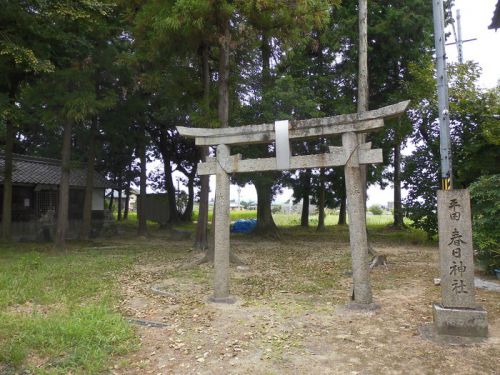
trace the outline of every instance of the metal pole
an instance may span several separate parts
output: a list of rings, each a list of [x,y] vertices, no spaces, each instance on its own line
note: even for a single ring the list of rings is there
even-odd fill
[[[461,28],[461,18],[460,11],[458,8],[456,12],[457,14],[457,27],[458,37],[457,41],[458,55],[458,62],[463,65],[463,42]]]
[[[438,100],[438,105],[440,132],[440,147],[441,169],[441,188],[444,190],[452,189],[452,163],[449,118],[448,81],[446,67],[445,39],[444,28],[444,9],[442,0],[433,0],[433,7],[434,29],[436,56],[436,73]]]

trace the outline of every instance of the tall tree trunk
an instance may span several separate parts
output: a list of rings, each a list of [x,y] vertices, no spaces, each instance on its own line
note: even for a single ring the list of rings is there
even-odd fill
[[[12,182],[13,160],[13,149],[15,134],[13,121],[9,117],[6,122],[5,147],[5,154],[4,167],[3,198],[2,221],[2,239],[7,241],[11,239],[12,205]]]
[[[57,217],[57,224],[55,240],[55,245],[61,248],[65,246],[66,235],[68,226],[69,202],[69,190],[70,168],[71,147],[72,129],[72,121],[66,121],[64,125],[63,138],[63,144],[61,156],[61,174],[59,188],[58,210]]]
[[[123,221],[126,221],[128,218],[129,207],[130,201],[130,187],[128,186],[126,191],[125,192],[125,202],[123,212]]]
[[[195,180],[197,166],[196,165],[193,168],[193,170],[190,174],[188,178],[187,189],[188,187],[188,199],[185,210],[184,211],[181,218],[183,222],[190,222],[192,221],[194,202],[194,178]]]
[[[307,170],[303,172],[302,185],[302,201],[301,224],[302,227],[308,227],[309,225],[310,204],[311,182],[311,170]]]
[[[167,195],[168,199],[169,211],[169,223],[178,223],[180,219],[179,214],[177,210],[177,206],[176,202],[177,200],[175,187],[173,181],[172,171],[170,161],[164,154],[163,157],[163,163],[165,178],[165,188]]]
[[[166,140],[169,138],[167,127],[163,124],[160,128],[160,135],[158,145],[163,160],[163,164],[165,179],[165,190],[168,198],[169,214],[169,224],[178,223],[180,219],[179,213],[177,209],[177,200],[176,191],[173,180],[169,147]]]
[[[275,237],[279,236],[272,214],[272,189],[274,182],[274,178],[272,174],[268,174],[254,178],[254,183],[257,193],[257,226],[255,232]],[[261,38],[262,74],[261,72],[263,112],[262,121],[271,121],[271,116],[270,105],[268,95],[272,82],[270,65],[271,53],[270,40],[266,31],[262,31]]]
[[[143,123],[140,128],[141,133],[140,136],[139,154],[140,160],[140,192],[138,209],[138,236],[147,236],[147,225],[145,213],[146,187],[147,171],[146,148],[145,127]]]
[[[401,193],[401,179],[400,174],[401,164],[400,166],[401,160],[400,145],[397,141],[394,147],[394,222],[393,226],[400,229],[404,228],[404,222],[402,206]]]
[[[123,201],[122,203],[123,193],[122,187],[123,181],[122,172],[120,172],[118,178],[118,183],[119,187],[118,194],[118,204],[117,211],[118,209],[117,216],[117,221],[122,221],[122,215]]]
[[[218,115],[221,129],[229,126],[229,84],[230,62],[230,30],[229,21],[225,21],[223,27],[220,46],[219,61],[219,70],[218,93]]]
[[[358,68],[358,90],[357,113],[368,111],[368,97],[369,93],[368,80],[368,66],[367,45],[368,47],[367,38],[367,0],[359,0],[359,45]]]
[[[272,85],[271,68],[270,63],[272,51],[271,52],[270,40],[267,32],[263,31],[261,37],[262,38],[261,45],[262,67],[262,75],[261,79],[262,83],[262,98],[264,106],[264,121],[272,121],[271,114],[267,110],[267,106],[269,105],[267,96]]]
[[[202,42],[201,49],[201,70],[202,74],[201,78],[203,87],[203,103],[205,115],[208,119],[210,115],[210,81],[211,83],[209,60],[209,46],[206,42]]]
[[[257,193],[257,225],[254,232],[257,234],[261,234],[275,236],[279,236],[276,225],[272,216],[271,206],[273,194],[272,193],[272,188],[273,182],[270,182],[266,180],[255,182],[255,185]]]
[[[320,174],[320,186],[319,190],[318,209],[318,220],[317,231],[323,231],[325,228],[325,182],[324,184],[325,169],[321,167]]]
[[[94,118],[91,123],[90,132],[87,164],[85,192],[83,210],[83,218],[80,233],[80,239],[86,240],[89,238],[91,230],[92,212],[92,201],[94,186],[94,168],[95,164],[96,142],[96,136],[95,136],[97,124],[97,118]]]
[[[111,211],[112,211],[114,200],[114,189],[111,189],[110,198],[108,205],[108,210]]]
[[[124,210],[123,219],[124,221],[128,219],[129,208],[130,204],[130,196],[132,169],[132,164],[130,161],[128,168],[127,178],[126,193],[125,191],[126,197]]]
[[[13,157],[14,143],[16,135],[15,127],[12,116],[8,116],[5,122],[6,127],[5,131],[4,168],[3,174],[4,179],[3,184],[3,197],[2,220],[2,239],[8,241],[12,238],[12,183],[13,161]],[[19,82],[17,79],[10,77],[9,81],[10,85],[9,90],[9,104],[11,108],[15,108],[16,102],[16,96],[19,86]]]
[[[339,214],[338,225],[346,225],[347,221],[346,220],[346,210],[347,206],[346,202],[347,200],[345,196],[341,198],[341,201],[339,210]]]
[[[201,184],[199,204],[198,222],[197,223],[195,240],[194,247],[203,251],[207,249],[208,243],[207,233],[208,227],[209,199],[209,177],[210,176],[206,175],[201,177]],[[206,161],[206,157],[208,156],[208,147],[202,147],[202,162]]]
[[[304,190],[303,194],[302,195],[302,202],[301,221],[300,226],[308,228],[309,224],[310,202],[309,195],[309,191]]]
[[[357,107],[357,112],[360,113],[368,111],[369,106],[368,102],[369,98],[368,73],[368,60],[367,51],[368,47],[367,38],[367,0],[359,0],[359,45],[358,68],[358,84]],[[362,185],[364,189],[365,209],[366,210],[367,169],[366,165],[360,165]],[[357,137],[359,145],[366,142],[366,134],[359,133]]]
[[[202,251],[206,250],[208,246],[208,221],[209,199],[209,182],[210,176],[204,175],[200,177],[201,188],[200,186],[199,205],[199,209],[194,246],[193,247]],[[207,118],[209,117],[210,109],[210,78],[209,55],[209,45],[204,41],[201,47],[201,58],[203,90],[204,104]],[[209,150],[208,146],[203,146],[201,149],[201,159],[204,163],[209,154]]]
[[[268,235],[274,237],[279,237],[278,230],[272,215],[272,200],[273,196],[272,189],[274,181],[266,179],[254,181],[257,194],[257,223],[255,233],[263,235]]]

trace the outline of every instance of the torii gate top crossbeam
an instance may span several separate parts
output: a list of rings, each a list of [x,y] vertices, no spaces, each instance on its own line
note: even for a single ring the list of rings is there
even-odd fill
[[[253,125],[229,128],[212,129],[177,127],[181,136],[194,137],[196,145],[208,146],[213,145],[229,150],[228,145],[235,144],[266,143],[276,142],[276,157],[271,157],[259,159],[242,159],[241,154],[233,155],[219,155],[215,158],[209,158],[204,162],[198,164],[198,175],[216,175],[220,169],[227,173],[244,173],[262,171],[272,171],[305,168],[317,168],[347,165],[348,161],[352,165],[382,163],[382,149],[371,150],[371,143],[360,144],[353,148],[344,144],[344,138],[342,147],[329,147],[329,151],[322,154],[299,156],[294,156],[290,154],[289,139],[298,139],[316,138],[336,134],[351,134],[356,139],[355,132],[363,133],[384,127],[384,119],[395,117],[399,115],[407,108],[409,100],[375,110],[366,112],[339,116],[296,121],[278,121],[274,124]]]
[[[404,101],[399,103],[374,110],[361,113],[356,113],[329,117],[290,121],[289,139],[305,139],[349,132],[358,132],[360,133],[372,131],[383,127],[385,119],[396,117],[405,111],[409,104],[409,101]],[[240,126],[241,127],[219,128],[214,129],[200,128],[176,127],[181,136],[195,138],[195,144],[199,146],[209,146],[223,144],[229,145],[233,144],[270,143],[276,140],[275,123],[267,124]]]

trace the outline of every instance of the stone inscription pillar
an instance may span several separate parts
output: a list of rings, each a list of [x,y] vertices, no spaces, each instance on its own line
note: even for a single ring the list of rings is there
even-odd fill
[[[342,134],[342,140],[344,151],[349,157],[345,167],[345,179],[347,198],[349,221],[349,230],[353,277],[354,291],[354,302],[367,305],[372,303],[372,294],[370,282],[368,254],[368,247],[366,227],[366,220],[364,202],[364,190],[362,185],[357,146],[358,147],[357,137],[355,133],[351,132]]]
[[[472,240],[472,232],[470,202],[470,196],[468,190],[438,190],[438,211],[439,247],[442,303],[433,305],[434,324],[438,333],[448,335],[486,337],[488,329],[486,311],[475,303],[474,266]]]
[[[475,302],[474,271],[471,223],[470,198],[467,190],[439,190],[438,196],[439,247],[442,303],[443,307],[455,307],[472,308],[476,307]]]
[[[223,165],[229,160],[230,152],[228,145],[218,145],[216,154],[217,164],[216,181],[215,204],[215,210],[214,229],[215,233],[214,244],[214,267],[215,271],[214,280],[214,295],[209,300],[219,303],[231,303],[235,301],[229,294],[230,262],[230,218],[229,214],[230,206],[230,181],[227,172],[223,169]]]

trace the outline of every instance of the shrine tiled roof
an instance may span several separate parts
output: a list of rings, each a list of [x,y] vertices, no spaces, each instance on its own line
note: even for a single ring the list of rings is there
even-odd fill
[[[12,179],[14,184],[32,184],[55,185],[59,185],[61,174],[61,164],[60,160],[47,158],[30,156],[14,154],[13,161],[13,168]],[[70,187],[86,187],[86,169],[79,166],[71,168],[70,177]],[[101,174],[94,172],[94,188],[107,188],[111,186],[110,182],[104,178]],[[5,162],[3,153],[0,153],[0,184],[3,184],[4,178],[3,173]]]

